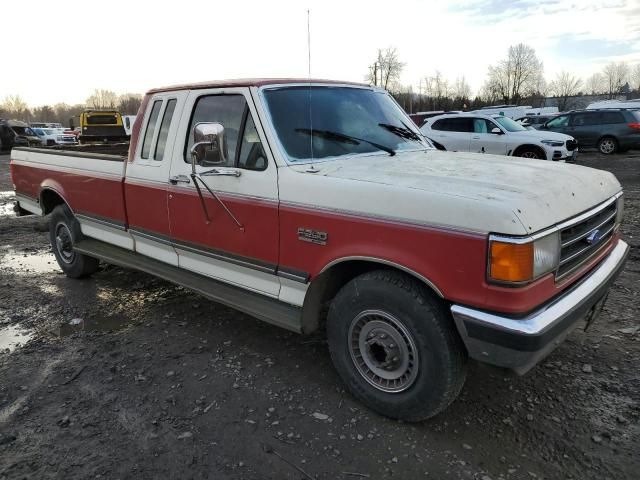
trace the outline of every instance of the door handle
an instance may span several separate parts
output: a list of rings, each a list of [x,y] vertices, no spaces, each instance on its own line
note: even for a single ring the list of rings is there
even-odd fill
[[[473,136],[472,139],[480,139],[480,136]]]
[[[176,175],[171,177],[170,176],[169,182],[174,185],[176,185],[179,183],[186,183],[186,184],[190,183],[190,178],[186,175]]]
[[[241,177],[241,171],[236,169],[217,169],[215,168],[199,173],[200,176],[226,176]]]

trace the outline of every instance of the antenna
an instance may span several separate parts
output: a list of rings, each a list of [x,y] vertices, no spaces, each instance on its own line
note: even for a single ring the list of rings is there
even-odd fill
[[[312,117],[311,94],[311,48],[310,25],[310,9],[307,9],[307,32],[308,54],[308,86],[309,118],[310,140],[310,145],[311,161],[314,162],[313,141],[313,126]],[[313,169],[313,164],[310,168]]]

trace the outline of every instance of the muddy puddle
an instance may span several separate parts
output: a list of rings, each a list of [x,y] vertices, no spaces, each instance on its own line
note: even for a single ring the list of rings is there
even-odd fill
[[[0,329],[0,352],[8,350],[11,352],[23,345],[32,337],[32,333],[13,325]]]
[[[83,332],[108,332],[121,330],[130,325],[131,320],[123,316],[116,315],[114,316],[85,318],[75,318],[68,322],[59,325],[53,329],[53,333],[58,336],[64,337]]]
[[[14,193],[10,191],[4,191],[0,193],[0,217],[5,216],[11,216],[15,215],[13,208],[14,206]]]
[[[50,252],[28,253],[22,253],[10,251],[0,257],[0,267],[13,270],[19,273],[46,273],[60,271],[54,255]]]

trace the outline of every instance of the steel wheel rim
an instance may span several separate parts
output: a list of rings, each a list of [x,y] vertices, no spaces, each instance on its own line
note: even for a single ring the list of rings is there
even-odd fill
[[[55,237],[56,248],[62,261],[67,264],[72,263],[75,257],[75,252],[73,249],[73,242],[70,230],[68,228],[64,223],[60,223],[56,226]]]
[[[349,331],[349,350],[351,358],[358,372],[370,385],[383,392],[394,393],[402,392],[412,386],[418,376],[419,355],[414,340],[404,325],[391,315],[379,310],[368,310],[362,312],[355,317],[351,323]]]
[[[535,152],[529,151],[525,151],[521,156],[524,158],[538,159],[539,157]]]
[[[600,151],[603,153],[608,154],[612,153],[615,149],[615,145],[613,141],[614,140],[607,139],[600,142]]]

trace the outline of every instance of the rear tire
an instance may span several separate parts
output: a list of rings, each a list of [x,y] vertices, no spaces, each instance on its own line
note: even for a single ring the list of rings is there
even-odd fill
[[[49,225],[50,242],[55,256],[58,263],[65,275],[71,278],[82,278],[90,275],[98,270],[99,260],[95,258],[79,253],[74,250],[74,245],[78,243],[83,237],[79,224],[66,204],[55,206],[50,216]]]
[[[331,304],[327,320],[327,337],[332,360],[340,376],[352,394],[370,408],[387,417],[409,421],[420,421],[440,413],[458,396],[466,377],[466,352],[445,306],[425,287],[405,274],[389,270],[378,270],[358,276],[341,289]]]
[[[602,137],[598,142],[598,148],[599,152],[606,155],[615,154],[618,150],[618,143],[615,138],[610,136]]]

